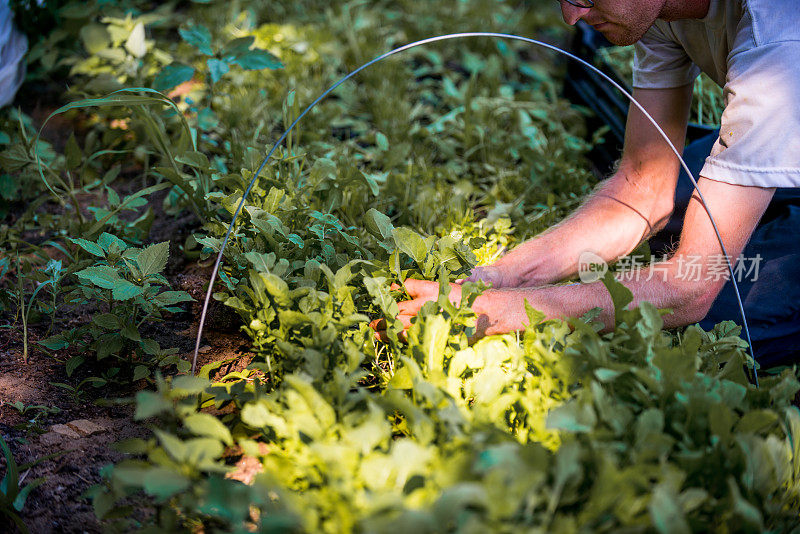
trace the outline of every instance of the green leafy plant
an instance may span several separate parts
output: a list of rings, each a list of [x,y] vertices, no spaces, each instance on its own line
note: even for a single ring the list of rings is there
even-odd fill
[[[718,527],[781,530],[798,526],[800,413],[791,403],[800,383],[790,370],[766,379],[760,390],[748,383],[742,369],[747,354],[733,324],[721,324],[709,333],[692,326],[679,338],[663,332],[660,313],[647,303],[629,310],[630,292],[612,279],[606,279],[618,310],[616,331],[602,335],[590,320],[548,321],[529,308],[530,324],[519,342],[512,336],[493,336],[470,347],[465,340],[472,321],[468,308],[455,309],[446,298],[424,308],[398,351],[392,375],[376,389],[365,385],[356,344],[322,352],[307,340],[279,382],[258,380],[257,370],[206,380],[214,365],[204,368],[200,377],[182,377],[137,396],[137,419],[154,418],[154,438],[126,441],[120,449],[135,456],[107,472],[108,486],[95,487],[95,508],[101,516],[113,509],[115,500],[141,489],[181,513],[161,515],[160,528],[211,526],[231,532],[250,524],[263,529],[279,524],[285,529],[335,531],[346,528],[391,532],[402,526],[435,533],[442,524],[455,528],[462,520],[487,531],[522,529],[616,531],[626,528],[705,530]],[[203,408],[227,407],[224,416],[211,415]],[[244,477],[245,464],[265,474]],[[325,365],[320,359],[333,356],[338,363]],[[305,338],[289,338],[278,345],[293,344]],[[237,465],[224,461],[233,450]]]
[[[96,514],[125,528],[173,531],[383,532],[496,531],[583,532],[722,530],[789,531],[797,526],[799,417],[790,402],[800,386],[792,369],[766,377],[760,390],[749,385],[741,368],[749,362],[734,324],[664,332],[660,312],[647,304],[628,310],[630,295],[610,277],[606,282],[617,306],[615,331],[604,334],[591,317],[552,322],[530,307],[526,331],[476,340],[481,324],[468,306],[483,287],[466,283],[460,307],[446,297],[449,282],[553,224],[580,203],[595,181],[583,156],[604,132],[585,132],[582,112],[559,97],[560,65],[517,43],[474,39],[419,48],[363,72],[310,112],[262,169],[234,227],[214,296],[236,314],[251,346],[252,360],[226,372],[235,357],[207,364],[198,376],[161,376],[189,365],[148,338],[151,321],[167,320],[187,296],[170,290],[165,273],[167,243],[149,244],[151,217],[176,217],[191,233],[183,252],[206,267],[266,150],[307,104],[349,70],[393,46],[440,33],[473,29],[476,19],[493,31],[529,31],[558,42],[555,5],[472,1],[431,5],[423,12],[410,2],[301,2],[181,4],[115,3],[73,4],[61,14],[70,21],[33,52],[36,67],[76,66],[65,104],[55,114],[80,125],[65,143],[46,143],[24,113],[0,112],[0,196],[15,224],[0,225],[0,238],[11,244],[6,257],[63,254],[59,315],[78,307],[92,319],[41,342],[65,363],[68,379],[53,383],[80,405],[111,383],[129,391],[132,380],[147,379],[155,387],[135,393],[135,418],[154,432],[116,445],[126,458],[102,469],[103,482],[90,490]],[[411,277],[440,281],[440,298],[424,306],[401,342],[402,325],[396,318],[403,292],[390,287]],[[124,499],[144,493],[153,514],[137,514]],[[377,342],[369,321],[385,320],[388,343]],[[30,314],[52,312],[41,291]],[[163,209],[151,205],[163,188]]]
[[[111,234],[102,233],[96,242],[71,238],[73,242],[95,259],[93,264],[75,273],[79,286],[69,294],[67,301],[72,304],[96,303],[99,307],[90,324],[79,328],[78,332],[62,332],[43,341],[42,345],[53,350],[66,349],[77,338],[87,334],[92,340],[88,346],[100,361],[112,355],[116,360],[133,364],[133,379],[137,380],[151,375],[147,361],[154,361],[161,366],[176,364],[180,367],[185,364],[174,357],[176,350],[163,350],[155,339],[142,336],[140,330],[145,324],[163,319],[164,313],[182,312],[177,304],[193,300],[186,292],[168,290],[169,284],[161,273],[166,266],[169,253],[169,242],[163,242],[142,248],[132,247]],[[82,353],[67,361],[67,371],[70,375],[86,358]]]
[[[8,406],[15,409],[21,415],[26,418],[25,422],[14,426],[15,429],[24,431],[26,435],[32,433],[40,434],[46,432],[41,423],[49,416],[60,413],[61,409],[55,406],[37,405],[33,404],[27,405],[20,401],[12,402],[3,402],[0,406]]]
[[[22,323],[23,362],[27,363],[29,354],[28,339],[29,326],[34,303],[38,304],[39,308],[43,308],[42,303],[36,301],[39,292],[46,288],[50,290],[51,300],[45,311],[49,312],[51,316],[49,331],[54,323],[60,282],[63,275],[61,260],[50,260],[44,269],[38,270],[32,269],[30,262],[23,262],[17,256],[15,268],[16,283],[13,290],[6,290],[5,300],[14,302],[17,310],[13,324],[3,326],[9,328],[15,328],[18,320]],[[11,263],[9,257],[2,257],[0,261],[0,278],[4,278],[9,271]],[[32,282],[34,286],[30,294],[26,297],[26,282]]]
[[[76,384],[72,384],[59,382],[50,382],[50,384],[63,390],[69,395],[73,403],[77,404],[85,400],[87,392],[86,386],[91,386],[95,388],[100,388],[108,384],[110,378],[117,374],[118,368],[112,368],[109,374],[109,378],[92,376],[85,379]],[[73,362],[68,369],[70,373],[77,365]]]
[[[32,467],[54,456],[50,455],[26,464],[18,465],[6,441],[0,435],[0,445],[5,461],[5,473],[0,483],[0,517],[8,521],[18,528],[22,533],[27,534],[29,530],[21,518],[20,514],[31,491],[46,481],[44,477],[37,478],[23,485],[24,480]],[[20,474],[21,470],[26,472]]]

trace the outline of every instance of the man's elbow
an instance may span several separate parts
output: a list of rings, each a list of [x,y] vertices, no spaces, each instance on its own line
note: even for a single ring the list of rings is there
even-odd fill
[[[649,237],[664,229],[667,225],[674,212],[674,203],[661,205],[659,210],[655,211],[651,216],[650,224],[651,228],[650,236]]]
[[[705,281],[697,281],[695,282],[681,282],[675,288],[676,298],[671,319],[666,321],[670,326],[684,326],[697,323],[705,318],[722,288],[722,284]]]

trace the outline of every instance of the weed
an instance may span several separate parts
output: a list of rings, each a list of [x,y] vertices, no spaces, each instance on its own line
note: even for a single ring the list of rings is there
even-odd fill
[[[112,355],[117,361],[127,363],[133,372],[133,381],[150,376],[149,360],[160,366],[176,364],[181,368],[183,364],[173,356],[176,350],[163,350],[156,340],[142,336],[140,330],[146,324],[162,320],[165,313],[173,313],[183,311],[177,304],[193,300],[186,292],[168,290],[169,284],[161,273],[167,265],[170,243],[164,242],[141,248],[128,246],[123,240],[105,232],[95,241],[71,238],[72,242],[94,259],[91,265],[74,273],[79,285],[66,296],[67,303],[74,305],[96,304],[100,309],[92,318],[91,324],[57,334],[40,343],[51,350],[65,349],[76,344],[84,349],[88,347],[99,362]],[[79,353],[67,362],[68,376],[85,361],[85,356]],[[107,376],[92,383],[96,386],[112,377]],[[85,335],[92,339],[87,346],[83,341]]]
[[[13,408],[19,412],[19,414],[26,418],[26,422],[13,426],[17,430],[22,430],[26,435],[32,433],[41,434],[45,432],[42,423],[48,416],[60,413],[62,411],[57,407],[52,407],[44,405],[25,405],[22,401],[17,401],[13,403],[0,403],[0,406],[4,405]]]
[[[0,444],[5,460],[5,473],[0,483],[0,516],[14,524],[22,533],[27,534],[29,530],[20,516],[30,492],[38,486],[44,483],[46,479],[43,477],[37,478],[23,485],[31,468],[44,461],[60,453],[53,454],[22,465],[18,465],[6,441],[0,435]]]

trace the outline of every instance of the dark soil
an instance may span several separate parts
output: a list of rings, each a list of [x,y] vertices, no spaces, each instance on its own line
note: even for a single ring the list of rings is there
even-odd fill
[[[98,390],[88,388],[85,400],[75,401],[68,392],[51,384],[55,382],[76,383],[79,379],[67,377],[63,364],[38,351],[33,351],[26,364],[22,360],[19,333],[6,330],[0,340],[0,369],[0,432],[9,444],[19,465],[56,453],[62,453],[22,473],[23,484],[44,476],[46,481],[31,493],[23,510],[22,517],[32,533],[103,532],[108,530],[95,517],[90,500],[82,495],[93,485],[101,482],[100,470],[103,466],[121,460],[123,455],[112,450],[109,445],[121,440],[149,435],[147,425],[133,421],[133,407],[129,402],[136,390],[149,387],[145,380],[124,391],[109,387]],[[197,367],[219,360],[232,360],[220,370],[227,372],[242,369],[252,357],[247,351],[249,347],[244,337],[230,332],[210,331],[205,336]],[[179,346],[185,359],[191,359],[197,325],[186,321],[160,324],[161,335],[172,337],[172,345],[160,340],[164,346]],[[36,415],[37,409],[31,409],[23,415],[11,405],[19,401],[25,406],[42,406],[61,409],[58,413],[43,414],[35,423],[28,422]],[[4,460],[0,460],[0,471],[5,472]],[[146,513],[140,508],[138,515]]]

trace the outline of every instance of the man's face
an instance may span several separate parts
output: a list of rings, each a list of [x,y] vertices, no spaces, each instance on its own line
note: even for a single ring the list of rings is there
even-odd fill
[[[667,0],[595,0],[595,6],[591,8],[583,8],[572,5],[565,0],[561,0],[562,15],[568,24],[574,25],[578,20],[582,19],[599,31],[611,42],[617,45],[630,45],[639,40],[659,16]]]

